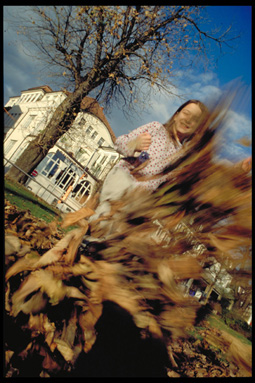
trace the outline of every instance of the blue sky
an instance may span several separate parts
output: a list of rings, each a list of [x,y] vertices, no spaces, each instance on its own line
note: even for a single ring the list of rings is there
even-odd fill
[[[223,156],[233,161],[237,161],[250,154],[252,148],[245,148],[235,142],[243,136],[251,138],[251,18],[252,6],[209,6],[206,11],[212,26],[225,28],[231,24],[234,34],[241,34],[240,38],[234,42],[235,50],[224,47],[225,54],[221,55],[217,47],[211,51],[210,62],[210,67],[206,70],[195,68],[189,71],[176,70],[175,84],[182,99],[175,97],[166,97],[156,93],[151,101],[149,111],[142,111],[131,120],[126,119],[121,110],[115,108],[106,116],[116,136],[127,133],[137,127],[151,121],[159,121],[164,123],[185,100],[192,98],[197,98],[203,101],[214,95],[219,95],[224,87],[232,81],[237,79],[242,85],[242,90],[229,116],[229,126],[226,127],[222,145]],[[4,104],[12,96],[18,96],[22,90],[46,84],[51,86],[53,90],[57,90],[48,79],[41,81],[37,64],[25,54],[20,41],[21,37],[11,30],[7,22],[5,11],[12,11],[16,6],[4,6]]]
[[[210,6],[208,9],[208,13],[211,18],[217,20],[217,24],[227,25],[233,23],[233,27],[236,31],[241,33],[241,38],[238,43],[238,49],[233,53],[229,52],[219,61],[217,71],[218,77],[221,83],[225,83],[241,76],[245,83],[250,84],[251,82],[251,22],[252,14],[250,6]]]

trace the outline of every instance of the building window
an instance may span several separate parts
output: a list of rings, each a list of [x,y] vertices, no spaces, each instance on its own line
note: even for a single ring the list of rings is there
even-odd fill
[[[37,94],[37,96],[35,100],[36,101],[38,101],[42,99],[43,95],[41,94]]]
[[[36,97],[37,97],[37,94],[34,94],[30,101],[30,102],[34,102]]]
[[[13,115],[12,113],[12,118],[13,124],[18,120],[22,113],[14,113]]]
[[[9,114],[5,114],[4,117],[4,125],[5,127],[9,127],[13,126],[13,125],[15,121],[15,119],[13,115]]]
[[[72,197],[82,205],[83,204],[84,204],[89,195],[91,191],[91,184],[90,182],[86,180],[82,180],[76,185],[72,191]]]
[[[27,101],[27,102],[31,102],[31,100],[33,96],[34,95],[30,95]]]
[[[98,134],[95,130],[95,133],[94,131],[91,137],[93,139],[95,139],[98,135]]]
[[[106,163],[104,162],[107,160],[107,156],[105,156],[101,159],[100,164]]]
[[[52,178],[57,171],[59,167],[60,163],[60,160],[57,158],[56,158],[54,154],[48,160],[46,165],[41,172],[44,175],[49,178]]]
[[[110,161],[113,162],[116,160],[116,156],[114,155],[113,154],[110,158]]]
[[[26,119],[24,124],[23,124],[22,128],[25,129],[29,126],[36,116],[37,115],[29,115]]]
[[[97,142],[98,146],[102,146],[104,142],[105,142],[103,138],[101,137],[98,142],[98,144]]]
[[[17,140],[14,140],[10,139],[6,144],[5,148],[4,149],[4,153],[6,156],[17,142]]]
[[[56,185],[57,185],[62,189],[66,191],[67,191],[68,187],[75,183],[75,174],[73,170],[68,167],[67,167],[62,171],[60,172],[56,178]]]
[[[84,126],[86,122],[87,121],[83,118],[85,117],[82,117],[79,122],[80,127],[81,126]]]
[[[85,149],[81,147],[77,152],[75,155],[75,157],[78,161],[79,160],[83,157],[84,154],[88,155],[88,153]]]
[[[53,182],[57,185],[63,190],[67,191],[68,187],[75,182],[75,172],[71,169],[72,168],[64,163],[66,158],[61,152],[57,151],[56,153],[48,153],[47,155],[40,163],[37,167],[36,170],[46,177],[48,178],[52,178]]]
[[[93,130],[92,126],[90,126],[86,129],[85,133],[89,135]]]

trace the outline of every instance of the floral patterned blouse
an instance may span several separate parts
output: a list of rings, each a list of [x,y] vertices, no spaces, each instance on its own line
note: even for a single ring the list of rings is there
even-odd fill
[[[183,147],[179,142],[177,148],[165,128],[161,123],[155,121],[140,127],[125,135],[118,137],[115,143],[115,149],[126,157],[134,156],[134,152],[127,145],[130,141],[136,138],[141,134],[148,132],[151,136],[151,144],[147,152],[149,155],[149,161],[143,169],[139,170],[138,174],[142,176],[146,176],[150,177],[158,174],[165,169],[165,167],[171,163],[171,156],[178,152]],[[165,175],[159,178],[146,181],[138,181],[130,174],[134,182],[146,189],[153,192],[161,183],[165,181],[167,176]],[[129,173],[134,169],[133,165],[123,159],[122,158],[116,166],[116,167],[120,168]]]

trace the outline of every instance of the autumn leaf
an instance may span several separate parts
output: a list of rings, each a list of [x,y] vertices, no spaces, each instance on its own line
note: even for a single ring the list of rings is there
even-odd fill
[[[244,137],[240,138],[240,139],[235,142],[237,142],[244,146],[248,147],[251,146],[251,139],[250,139],[247,137]]]

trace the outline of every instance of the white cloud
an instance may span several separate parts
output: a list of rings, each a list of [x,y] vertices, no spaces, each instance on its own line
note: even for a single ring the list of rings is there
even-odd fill
[[[249,137],[251,137],[251,121],[247,119],[244,115],[239,114],[232,110],[230,110],[228,114],[227,121],[227,125],[232,128],[231,129],[231,135],[232,133],[237,140],[245,135]]]
[[[239,114],[232,110],[231,109],[228,113],[227,117],[222,134],[222,139],[221,148],[222,154],[228,158],[233,161],[237,160],[237,161],[250,155],[251,155],[251,147],[246,147],[242,145],[238,142],[241,138],[246,138],[251,141],[251,134],[252,130],[251,121],[246,116]]]

